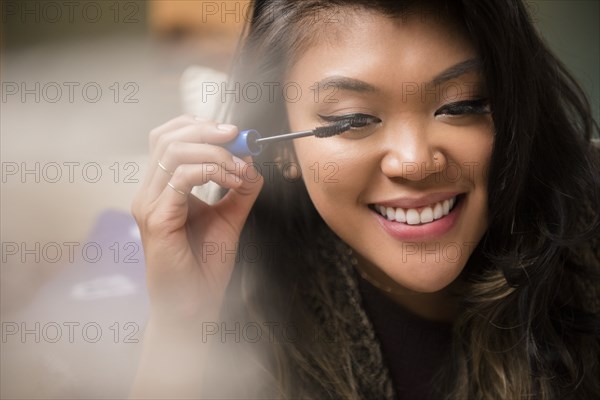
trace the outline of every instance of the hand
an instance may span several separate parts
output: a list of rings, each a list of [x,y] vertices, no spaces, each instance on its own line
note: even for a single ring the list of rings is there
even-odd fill
[[[140,229],[146,262],[148,287],[151,305],[151,319],[156,323],[174,323],[182,326],[217,316],[234,266],[235,254],[231,254],[231,250],[237,248],[241,230],[263,184],[263,179],[249,163],[252,158],[236,159],[225,149],[217,145],[232,140],[239,132],[233,125],[220,125],[214,121],[198,120],[189,115],[183,115],[168,122],[150,132],[150,159],[148,173],[132,204],[132,213]],[[193,187],[205,184],[210,180],[230,190],[217,204],[209,205],[189,194]],[[214,249],[228,249],[227,253],[221,252]]]

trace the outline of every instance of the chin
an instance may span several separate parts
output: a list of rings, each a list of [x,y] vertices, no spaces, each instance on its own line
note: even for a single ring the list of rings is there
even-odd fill
[[[460,275],[463,268],[457,265],[452,266],[448,265],[443,266],[439,265],[420,265],[408,268],[402,271],[388,271],[381,269],[398,285],[413,292],[424,293],[433,293],[441,291],[451,285]]]

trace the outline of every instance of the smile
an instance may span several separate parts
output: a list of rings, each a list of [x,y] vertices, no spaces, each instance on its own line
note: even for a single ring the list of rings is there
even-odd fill
[[[400,208],[388,207],[377,204],[371,206],[374,210],[385,218],[390,221],[394,221],[410,225],[420,225],[427,224],[447,216],[454,207],[457,200],[457,196],[422,207],[416,208]]]

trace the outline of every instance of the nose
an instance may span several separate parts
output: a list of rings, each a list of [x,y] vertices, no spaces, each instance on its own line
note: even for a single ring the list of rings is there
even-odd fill
[[[427,130],[425,124],[415,121],[394,126],[396,127],[389,126],[384,135],[384,155],[381,160],[381,170],[388,178],[400,178],[412,181],[420,181],[425,179],[431,175],[439,173],[444,170],[447,163],[446,157],[440,147],[432,142],[430,135],[427,134]]]

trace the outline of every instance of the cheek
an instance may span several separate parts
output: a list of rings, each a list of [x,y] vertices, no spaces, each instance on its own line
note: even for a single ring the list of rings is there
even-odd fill
[[[330,215],[335,217],[336,212],[345,207],[355,205],[360,198],[362,191],[367,187],[372,173],[373,163],[363,156],[356,154],[341,153],[332,140],[324,143],[327,139],[307,138],[294,144],[296,155],[302,172],[302,176],[308,192],[317,210],[326,218]]]
[[[462,180],[467,181],[481,189],[487,188],[487,179],[493,146],[494,140],[494,132],[491,120],[489,122],[480,124],[469,128],[454,129],[449,132],[444,132],[446,138],[442,144],[448,160],[448,164],[442,174],[451,182],[456,182]],[[452,138],[452,140],[447,140],[447,138]]]

